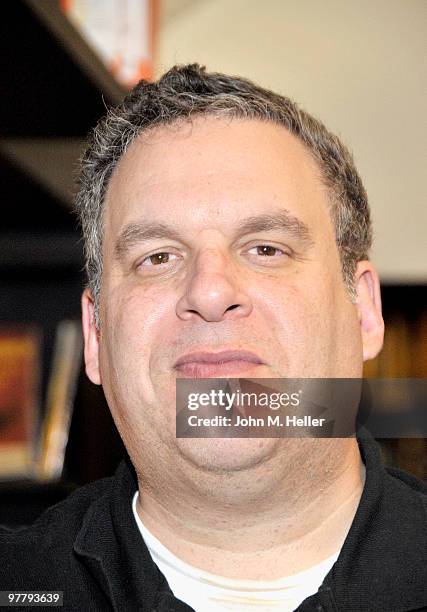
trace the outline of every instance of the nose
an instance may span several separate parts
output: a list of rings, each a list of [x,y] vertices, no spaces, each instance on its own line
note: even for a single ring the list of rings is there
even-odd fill
[[[242,289],[238,281],[237,274],[227,256],[214,249],[208,249],[199,255],[194,264],[194,268],[190,274],[183,294],[178,301],[176,308],[176,312],[179,318],[186,321],[194,319],[201,319],[211,322],[241,318],[249,315],[252,310],[252,303],[248,294]]]

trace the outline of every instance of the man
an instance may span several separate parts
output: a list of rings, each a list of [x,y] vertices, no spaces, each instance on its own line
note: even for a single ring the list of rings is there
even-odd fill
[[[131,461],[120,465],[115,477],[86,486],[43,515],[31,528],[3,538],[2,589],[62,590],[66,610],[216,611],[223,610],[396,611],[427,609],[425,487],[412,476],[381,466],[377,444],[368,436],[340,438],[178,438],[175,431],[175,387],[177,378],[361,378],[363,362],[376,356],[383,345],[383,327],[378,276],[368,257],[372,233],[366,194],[348,151],[323,125],[287,99],[242,79],[209,73],[196,65],[172,68],[156,83],[140,82],[119,108],[109,112],[96,128],[83,161],[77,205],[85,238],[88,284],[82,298],[86,372],[93,383],[101,384]]]

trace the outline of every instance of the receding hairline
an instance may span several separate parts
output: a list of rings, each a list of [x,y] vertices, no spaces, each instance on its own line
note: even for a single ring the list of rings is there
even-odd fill
[[[148,146],[155,143],[164,136],[168,136],[172,134],[179,134],[181,137],[185,128],[188,128],[187,136],[190,137],[192,133],[192,128],[211,121],[220,122],[228,125],[233,123],[263,125],[276,128],[280,132],[285,132],[292,140],[300,145],[314,163],[317,170],[322,173],[321,164],[303,138],[293,131],[287,125],[272,117],[250,116],[244,116],[236,113],[235,109],[222,109],[220,111],[213,109],[207,109],[192,113],[187,116],[181,116],[169,118],[166,120],[157,122],[148,126],[141,126],[140,128],[129,142],[114,165],[113,174],[131,148],[138,143]],[[110,176],[108,183],[112,180]]]
[[[148,147],[152,144],[156,144],[164,137],[176,134],[182,137],[183,131],[188,127],[187,137],[191,137],[193,128],[201,124],[205,124],[211,120],[225,123],[226,125],[232,123],[264,125],[276,128],[278,132],[284,132],[298,146],[304,151],[313,171],[314,177],[325,190],[328,205],[334,204],[336,195],[326,180],[326,176],[321,164],[307,144],[284,124],[271,118],[253,117],[246,117],[226,112],[219,113],[205,111],[187,116],[180,116],[170,120],[146,127],[142,127],[130,141],[112,168],[111,175],[107,180],[103,202],[103,217],[106,206],[112,180],[129,154],[133,154],[134,149],[139,146]]]

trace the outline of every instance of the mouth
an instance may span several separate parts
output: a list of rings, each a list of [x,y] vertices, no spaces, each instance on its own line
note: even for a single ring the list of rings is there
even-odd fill
[[[227,351],[213,352],[203,351],[191,353],[184,355],[178,359],[174,366],[180,377],[189,378],[202,378],[235,376],[239,377],[244,375],[256,377],[256,373],[261,366],[265,364],[256,354],[248,351],[236,350],[225,350]]]

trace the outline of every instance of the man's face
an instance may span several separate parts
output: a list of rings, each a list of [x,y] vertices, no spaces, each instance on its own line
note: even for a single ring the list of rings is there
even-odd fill
[[[303,145],[284,128],[267,123],[206,117],[189,124],[160,128],[135,140],[113,173],[106,196],[103,255],[104,263],[101,297],[101,330],[96,345],[87,354],[88,372],[94,382],[101,381],[116,423],[134,460],[146,453],[184,457],[196,464],[240,468],[269,455],[283,440],[187,440],[175,438],[175,381],[177,377],[359,377],[362,370],[362,339],[359,310],[351,302],[344,285],[326,191],[317,166]],[[216,352],[227,350],[250,351],[258,356],[259,364],[241,360],[214,366],[194,363],[179,367],[175,363],[185,354],[197,351]]]

